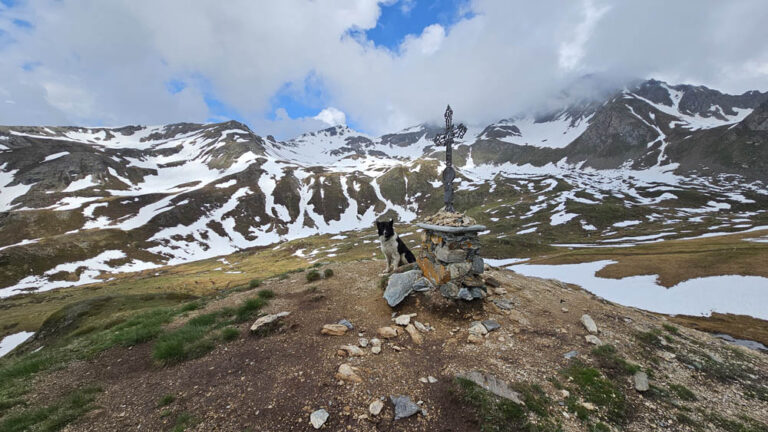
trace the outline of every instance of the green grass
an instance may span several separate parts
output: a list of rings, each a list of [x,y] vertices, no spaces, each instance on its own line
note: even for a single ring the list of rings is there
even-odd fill
[[[714,412],[708,412],[706,416],[706,420],[714,424],[719,430],[727,432],[768,432],[768,425],[746,416],[741,416],[739,421],[727,418]]]
[[[321,274],[316,270],[310,270],[306,275],[306,281],[309,283],[317,281],[321,279]]]
[[[254,289],[260,286],[261,284],[261,280],[257,279],[253,279],[249,281],[249,285],[248,285],[250,289]]]
[[[689,389],[683,385],[679,384],[670,384],[669,388],[680,400],[687,401],[694,401],[698,400],[695,394]]]
[[[453,383],[452,390],[454,395],[462,402],[476,411],[479,427],[482,432],[500,431],[508,432],[518,431],[533,432],[552,432],[560,430],[560,427],[547,417],[538,416],[536,411],[546,413],[545,404],[546,399],[542,398],[539,393],[540,389],[533,387],[524,387],[531,392],[525,397],[525,405],[521,406],[509,400],[498,397],[478,386],[471,381],[463,378],[456,378]],[[539,420],[535,422],[530,421],[529,413],[533,414]]]
[[[378,284],[379,289],[383,291],[384,290],[385,290],[388,284],[389,280],[389,275],[384,275],[380,277]]]
[[[237,328],[231,327],[226,327],[222,329],[221,334],[221,338],[225,341],[231,341],[236,339],[240,336],[240,332]]]
[[[176,419],[175,424],[172,430],[174,432],[182,432],[196,425],[199,421],[189,413],[183,412],[178,415]]]
[[[326,268],[323,273],[324,277],[327,278],[334,276],[334,272],[332,269],[328,268]]]
[[[607,372],[610,376],[627,375],[632,375],[641,370],[640,366],[627,361],[619,355],[615,347],[609,344],[605,344],[592,350],[592,354],[597,360],[601,368]]]
[[[635,338],[644,345],[648,347],[660,348],[662,347],[661,338],[662,334],[661,330],[657,329],[653,329],[643,332],[638,332],[635,334]]]
[[[571,379],[573,383],[576,387],[576,391],[582,396],[585,401],[593,403],[598,406],[604,408],[603,412],[608,420],[616,424],[622,424],[628,419],[628,406],[625,395],[616,384],[602,376],[599,370],[585,366],[579,362],[576,362],[562,371],[563,375]]]
[[[672,325],[668,324],[663,324],[662,327],[668,332],[674,335],[679,335],[679,329],[676,327]]]
[[[181,312],[188,312],[196,310],[200,308],[201,306],[199,302],[195,301],[194,302],[190,302],[185,304],[181,307]]]
[[[246,321],[252,318],[267,302],[264,298],[258,297],[248,299],[237,308],[235,312],[235,322],[241,323]]]
[[[24,431],[49,432],[57,431],[94,408],[93,403],[97,394],[102,390],[98,387],[86,387],[74,391],[50,404],[43,407],[35,406],[6,416],[0,419],[0,429],[4,432],[20,432]]]
[[[258,297],[262,299],[267,300],[271,299],[275,297],[275,292],[269,289],[263,289],[258,292]]]
[[[163,396],[162,396],[158,402],[157,406],[160,407],[164,407],[169,405],[175,401],[176,399],[175,395],[171,394],[167,394]]]

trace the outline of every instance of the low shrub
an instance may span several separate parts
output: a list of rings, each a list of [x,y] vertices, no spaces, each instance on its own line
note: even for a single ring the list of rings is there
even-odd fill
[[[310,270],[306,275],[306,279],[308,283],[314,282],[320,280],[321,278],[321,274],[316,270]]]

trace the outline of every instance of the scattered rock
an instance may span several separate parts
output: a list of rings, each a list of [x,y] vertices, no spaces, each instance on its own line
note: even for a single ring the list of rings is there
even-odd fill
[[[415,321],[414,319],[414,323],[413,323],[417,330],[418,330],[425,333],[429,331],[429,330],[425,325],[418,321]]]
[[[586,409],[589,411],[594,411],[598,408],[592,403],[588,402],[581,402],[581,405]]]
[[[384,402],[378,399],[374,401],[369,405],[369,413],[373,416],[378,416],[384,408]]]
[[[411,270],[403,273],[395,273],[390,276],[383,296],[390,307],[394,307],[405,299],[414,289],[415,284],[418,279],[422,277],[422,274],[420,270]]]
[[[499,323],[497,321],[489,319],[489,320],[482,321],[482,325],[485,327],[488,332],[491,332],[497,330],[501,327]]]
[[[430,290],[433,286],[433,284],[425,277],[421,277],[414,282],[413,289],[414,291],[421,292]]]
[[[511,389],[508,384],[492,375],[478,371],[472,371],[467,373],[458,375],[459,378],[463,378],[473,382],[477,385],[494,394],[512,401],[517,404],[523,405],[519,393]]]
[[[482,336],[486,335],[488,332],[487,328],[481,323],[479,322],[474,322],[469,329],[469,332],[471,335]]]
[[[409,324],[412,317],[416,316],[416,314],[406,314],[398,316],[394,320],[394,322],[398,325],[402,326],[406,326]]]
[[[495,278],[491,276],[486,276],[485,279],[485,284],[494,288],[497,288],[501,286],[501,283]],[[506,290],[504,290],[503,294],[506,294]]]
[[[427,379],[427,381],[431,384],[437,383],[438,382],[437,378],[436,378],[432,376],[428,376]]]
[[[391,395],[390,398],[395,407],[395,415],[394,420],[398,420],[404,418],[410,417],[420,411],[420,407],[410,399],[410,397],[401,395],[397,396]]]
[[[505,295],[508,293],[506,289],[504,288],[494,288],[493,291],[496,295]]]
[[[675,359],[676,357],[676,355],[667,351],[661,351],[659,354],[663,359],[667,361],[671,361]]]
[[[589,343],[599,346],[603,345],[603,342],[596,336],[591,334],[586,336],[585,335],[585,340]]]
[[[524,326],[528,326],[530,325],[530,321],[519,311],[515,310],[511,310],[509,313],[509,317],[514,320],[518,322],[520,325]]]
[[[335,377],[340,380],[349,382],[354,383],[362,383],[363,381],[361,377],[356,373],[360,370],[358,368],[354,367],[347,363],[345,363],[340,365],[336,374],[335,373]]]
[[[648,377],[646,373],[641,371],[639,371],[634,374],[633,378],[634,384],[635,389],[639,392],[643,392],[648,391],[650,387],[649,384]]]
[[[598,329],[597,326],[594,321],[589,315],[585,314],[581,316],[581,322],[587,330],[589,333],[593,333],[594,334],[598,333]]]
[[[327,324],[322,327],[321,334],[328,335],[337,336],[341,336],[345,334],[349,329],[349,328],[344,325],[340,324]]]
[[[484,286],[484,281],[480,276],[476,275],[469,275],[462,280],[462,284],[467,287],[480,287]]]
[[[467,339],[468,342],[474,344],[483,344],[485,340],[484,339],[483,337],[478,335],[470,334]]]
[[[382,341],[380,339],[376,338],[372,338],[370,341],[370,344],[374,347],[379,347],[382,345]]]
[[[324,409],[320,409],[313,412],[310,416],[310,421],[312,425],[315,429],[320,429],[325,423],[329,417],[329,413]]]
[[[346,319],[343,319],[339,321],[338,324],[343,325],[349,329],[350,330],[354,329],[354,325],[351,322]]]
[[[561,389],[560,392],[560,396],[564,399],[568,398],[570,396],[570,392],[569,391],[565,389]]]
[[[485,297],[486,296],[485,292],[482,288],[474,287],[469,290],[473,299],[481,299]]]
[[[365,338],[360,338],[358,342],[360,347],[365,348],[369,345],[369,340]]]
[[[371,348],[371,352],[374,354],[380,354],[381,352],[381,346],[374,346]]]
[[[423,377],[419,378],[419,380],[420,382],[425,384],[428,383],[428,379],[426,377]]]
[[[512,302],[509,299],[501,298],[491,300],[495,305],[501,309],[506,310],[512,310],[514,306]]]
[[[346,351],[347,355],[355,357],[362,356],[364,355],[364,353],[359,347],[351,345],[343,345],[345,346],[341,346],[341,350]]]
[[[406,332],[408,333],[415,344],[420,345],[423,343],[423,338],[421,334],[416,329],[413,324],[408,324],[405,328]]]
[[[564,358],[566,359],[570,359],[575,357],[578,355],[578,351],[574,350],[573,350],[564,354]]]
[[[386,326],[378,329],[377,332],[378,336],[385,339],[388,339],[397,337],[398,333],[396,328]]]
[[[562,310],[561,311],[564,313],[568,313],[569,311],[569,309],[564,307],[560,309]]]
[[[290,312],[285,311],[275,314],[271,314],[258,318],[251,327],[250,331],[257,334],[265,332],[270,329],[278,325],[281,319],[290,315]]]

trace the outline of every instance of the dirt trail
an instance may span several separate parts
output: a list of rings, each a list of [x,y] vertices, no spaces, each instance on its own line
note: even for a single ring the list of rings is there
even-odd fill
[[[579,319],[588,312],[600,328],[600,339],[615,346],[628,360],[654,370],[653,382],[680,382],[700,396],[691,406],[744,414],[768,423],[768,404],[745,396],[737,384],[713,384],[709,378],[677,361],[662,360],[658,353],[639,348],[635,333],[661,327],[664,319],[646,312],[614,305],[561,282],[527,278],[508,271],[486,272],[499,280],[507,294],[493,294],[483,302],[471,305],[448,303],[435,293],[418,293],[408,298],[395,312],[418,314],[414,319],[432,326],[435,330],[423,333],[424,343],[417,346],[405,332],[384,344],[381,354],[373,355],[368,346],[363,357],[345,358],[336,353],[341,345],[356,345],[360,334],[373,339],[378,327],[392,325],[392,310],[384,303],[378,284],[383,262],[367,261],[331,266],[336,276],[308,285],[301,273],[287,279],[266,281],[259,289],[270,288],[276,295],[264,312],[290,311],[284,332],[260,338],[249,335],[245,323],[239,339],[221,344],[207,356],[170,367],[160,367],[151,362],[151,344],[110,350],[92,361],[75,363],[40,380],[37,388],[64,389],[86,382],[100,383],[104,390],[95,402],[100,408],[65,429],[69,431],[170,431],[178,414],[186,411],[200,422],[187,431],[261,431],[314,430],[309,423],[309,413],[322,407],[331,414],[322,430],[385,431],[478,431],[477,415],[454,395],[451,384],[456,373],[480,369],[510,383],[537,383],[554,402],[553,415],[565,431],[586,430],[586,425],[557,404],[564,399],[548,380],[569,364],[564,354],[575,349],[582,360],[590,363],[589,352],[595,347],[585,341],[586,330]],[[626,431],[646,431],[673,416],[673,408],[635,392],[630,377],[620,380],[632,409]],[[369,404],[376,398],[403,394],[423,403],[424,413],[394,422],[394,409],[387,399],[384,411],[376,418],[367,413]],[[680,329],[679,349],[690,340],[714,353],[732,349],[722,342],[696,330]],[[471,321],[493,319],[502,325],[479,345],[466,342]],[[334,375],[342,362],[361,368],[362,384],[340,384]],[[356,328],[343,336],[320,335],[321,326],[347,318]],[[207,305],[206,310],[227,306],[254,295],[256,291],[239,293]],[[762,376],[768,376],[768,356],[747,352]],[[503,298],[515,305],[512,311],[501,310],[490,301]],[[157,402],[164,394],[175,394],[176,401],[160,409]],[[439,382],[427,385],[418,379],[432,375]]]

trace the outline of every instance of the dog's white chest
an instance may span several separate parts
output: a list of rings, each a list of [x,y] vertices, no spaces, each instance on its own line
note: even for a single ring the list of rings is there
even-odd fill
[[[397,236],[393,236],[386,240],[384,236],[380,236],[379,239],[380,243],[380,247],[383,253],[387,256],[397,253]]]

